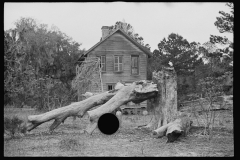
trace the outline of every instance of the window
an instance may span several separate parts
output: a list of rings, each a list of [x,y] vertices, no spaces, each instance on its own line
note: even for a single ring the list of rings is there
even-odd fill
[[[100,58],[100,67],[104,73],[106,70],[106,56],[104,55],[105,56],[101,56],[97,57]]]
[[[138,75],[139,73],[139,56],[137,56],[133,55],[135,56],[131,56],[131,71],[132,75]]]
[[[108,84],[107,87],[108,92],[109,91],[114,89],[114,84]]]
[[[121,56],[114,56],[114,71],[117,72],[123,71],[123,62],[122,64],[123,59],[122,61],[123,57]]]

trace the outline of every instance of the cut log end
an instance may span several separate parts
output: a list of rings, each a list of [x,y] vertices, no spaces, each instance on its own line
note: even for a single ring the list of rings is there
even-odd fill
[[[168,137],[167,143],[170,143],[176,141],[183,133],[183,131],[176,130],[171,133],[167,134],[167,139]]]
[[[151,81],[146,80],[142,80],[140,81],[134,82],[136,85],[134,91],[137,93],[142,93],[140,94],[146,93],[150,93],[156,91],[154,92],[158,92],[157,85],[158,84],[155,84]]]
[[[154,132],[153,130],[152,135],[156,136],[158,134],[155,130]]]
[[[186,136],[187,136],[188,133],[190,129],[192,122],[188,116],[183,116],[183,115],[179,117],[179,118],[174,121],[162,126],[161,127],[157,129],[152,132],[153,136],[158,138],[162,137],[166,135],[168,137],[168,141],[166,142],[173,142],[178,139],[181,135]]]

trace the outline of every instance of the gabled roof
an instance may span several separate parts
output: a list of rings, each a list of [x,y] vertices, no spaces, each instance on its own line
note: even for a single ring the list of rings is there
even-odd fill
[[[84,53],[84,57],[85,56],[94,49],[98,46],[105,41],[115,33],[118,32],[122,33],[124,36],[134,44],[141,50],[150,57],[152,56],[152,53],[147,49],[134,40],[127,34],[122,30],[121,29],[117,29],[117,30],[107,36],[102,40],[96,44],[87,51]]]

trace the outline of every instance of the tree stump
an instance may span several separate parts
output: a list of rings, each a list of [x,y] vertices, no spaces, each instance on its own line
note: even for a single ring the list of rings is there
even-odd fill
[[[174,68],[161,67],[163,68],[161,70],[157,72],[153,72],[153,78],[152,78],[154,83],[157,84],[158,91],[158,95],[153,99],[151,100],[152,104],[153,105],[149,108],[153,112],[153,116],[150,122],[145,126],[142,127],[150,130],[154,130],[169,123],[170,122],[175,120],[177,115],[177,77]]]
[[[188,114],[183,113],[183,114],[177,111],[177,77],[174,68],[169,68],[163,67],[162,70],[161,70],[157,72],[153,72],[153,82],[157,84],[158,91],[158,95],[153,99],[150,101],[152,101],[152,105],[150,109],[154,112],[152,119],[148,125],[147,125],[143,127],[154,131],[152,133],[153,137],[154,137],[161,138],[159,137],[167,136],[168,140],[167,142],[172,142],[179,138],[182,135],[187,135],[191,126],[192,122]]]

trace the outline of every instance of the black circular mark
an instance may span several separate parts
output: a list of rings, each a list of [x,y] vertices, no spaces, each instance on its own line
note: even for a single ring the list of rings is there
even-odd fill
[[[119,128],[119,122],[118,118],[113,114],[111,113],[108,113],[104,114],[99,118],[98,123],[98,127],[100,131],[104,134],[110,135],[115,133]]]

